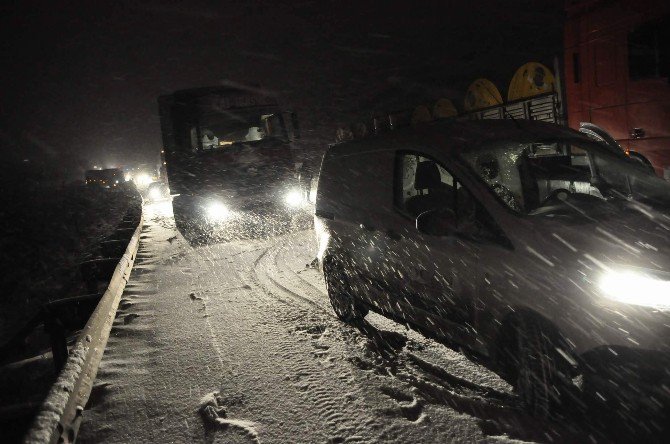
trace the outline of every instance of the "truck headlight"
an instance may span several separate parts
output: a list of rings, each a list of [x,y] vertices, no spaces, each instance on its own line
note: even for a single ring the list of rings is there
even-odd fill
[[[660,279],[651,272],[647,273],[642,271],[624,270],[610,270],[603,275],[599,282],[599,287],[605,297],[610,299],[629,304],[643,306],[658,308],[670,308],[670,280],[666,279]]]
[[[300,190],[293,189],[286,194],[284,199],[287,206],[295,208],[301,206],[304,202],[303,195]]]
[[[205,207],[205,211],[206,217],[210,220],[214,222],[222,221],[226,219],[230,216],[230,211],[223,203],[216,201],[207,203]]]

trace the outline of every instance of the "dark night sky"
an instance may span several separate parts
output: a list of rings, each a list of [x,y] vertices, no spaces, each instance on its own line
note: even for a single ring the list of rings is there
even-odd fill
[[[506,2],[380,2],[262,1],[171,2],[122,0],[113,2],[22,2],[2,5],[2,99],[0,121],[2,150],[23,157],[54,159],[73,176],[94,164],[119,165],[154,159],[161,147],[155,97],[175,89],[224,83],[254,82],[277,93],[283,103],[299,112],[308,142],[325,143],[317,135],[326,134],[339,123],[376,109],[384,109],[444,95],[459,99],[469,82],[478,76],[492,77],[503,91],[517,66],[529,60],[549,62],[561,50],[562,6],[561,0],[527,0],[510,5]]]

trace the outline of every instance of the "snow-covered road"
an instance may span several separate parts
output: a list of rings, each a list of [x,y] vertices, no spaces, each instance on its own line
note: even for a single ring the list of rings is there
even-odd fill
[[[379,316],[369,315],[370,324],[355,328],[339,322],[331,311],[320,273],[308,266],[314,256],[314,237],[311,229],[268,240],[250,240],[191,247],[175,229],[169,201],[145,206],[145,224],[135,268],[125,292],[81,429],[80,442],[269,442],[448,442],[497,441],[510,439],[550,440],[553,433],[566,433],[532,420],[520,410],[509,386],[490,372],[459,354]]]

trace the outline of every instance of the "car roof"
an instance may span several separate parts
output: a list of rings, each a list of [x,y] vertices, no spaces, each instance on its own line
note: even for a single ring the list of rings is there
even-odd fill
[[[543,122],[523,120],[469,120],[445,119],[414,126],[410,126],[389,131],[366,137],[343,142],[331,145],[329,152],[344,155],[367,149],[384,150],[398,150],[398,145],[407,144],[408,149],[418,146],[434,147],[442,152],[447,152],[452,155],[457,155],[464,151],[479,147],[493,141],[508,140],[517,140],[521,142],[542,141],[560,139],[577,139],[593,142],[583,134],[564,126]]]

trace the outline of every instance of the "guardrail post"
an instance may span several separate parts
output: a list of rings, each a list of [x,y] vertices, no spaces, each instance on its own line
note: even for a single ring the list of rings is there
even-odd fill
[[[52,313],[47,313],[45,320],[45,328],[50,337],[53,360],[57,375],[63,368],[68,356],[68,352],[65,329],[59,319],[55,317]]]

